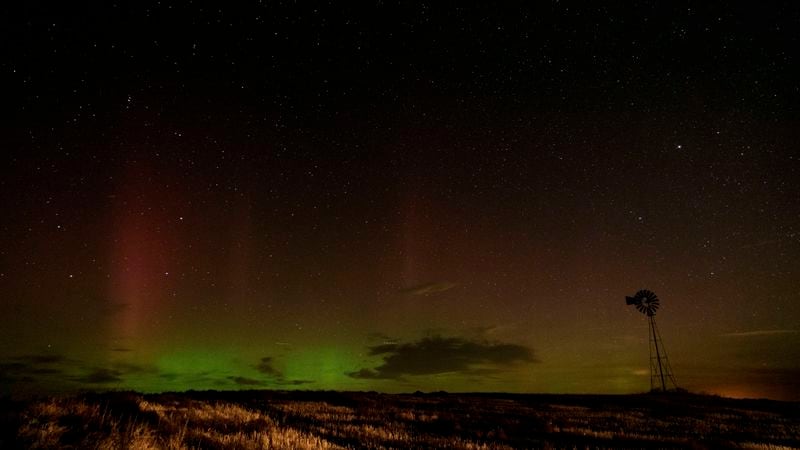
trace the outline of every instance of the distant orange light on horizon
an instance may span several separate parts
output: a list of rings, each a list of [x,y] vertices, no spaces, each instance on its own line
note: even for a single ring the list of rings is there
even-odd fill
[[[739,399],[756,399],[767,398],[769,397],[767,393],[754,389],[750,386],[744,385],[730,385],[726,386],[722,386],[706,389],[708,393],[721,396],[723,397]]]

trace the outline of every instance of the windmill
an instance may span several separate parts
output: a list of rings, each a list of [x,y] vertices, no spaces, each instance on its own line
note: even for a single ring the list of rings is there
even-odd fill
[[[650,379],[651,391],[657,391],[666,392],[668,384],[672,385],[673,390],[678,390],[677,385],[675,381],[666,351],[655,321],[654,317],[659,307],[659,300],[655,293],[651,291],[643,289],[638,291],[633,297],[626,296],[626,304],[635,306],[639,312],[643,313],[648,317],[649,327],[648,336],[649,334],[650,370]]]

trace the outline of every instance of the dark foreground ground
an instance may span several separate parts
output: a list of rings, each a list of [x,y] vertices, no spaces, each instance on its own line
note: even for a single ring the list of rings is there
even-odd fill
[[[269,448],[462,448],[467,449],[548,448],[800,448],[800,404],[760,400],[737,400],[687,394],[606,396],[602,395],[419,394],[395,395],[369,393],[245,391],[147,395],[123,392],[96,394],[22,402],[2,401],[0,448],[67,448],[140,449],[159,448],[246,449]]]

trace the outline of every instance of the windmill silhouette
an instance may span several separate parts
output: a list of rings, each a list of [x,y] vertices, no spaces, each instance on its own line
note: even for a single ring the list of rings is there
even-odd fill
[[[649,327],[648,333],[649,337],[650,367],[650,382],[651,392],[657,391],[668,392],[668,385],[671,384],[673,390],[678,390],[665,348],[655,321],[655,315],[660,305],[659,299],[654,292],[644,289],[639,291],[632,297],[626,296],[626,304],[635,306],[639,312],[643,313],[648,317]]]

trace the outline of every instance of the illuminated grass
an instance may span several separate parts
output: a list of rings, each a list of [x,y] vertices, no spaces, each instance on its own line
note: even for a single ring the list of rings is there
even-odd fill
[[[132,393],[92,394],[78,397],[49,399],[20,404],[3,426],[16,428],[1,446],[12,448],[184,449],[425,448],[491,449],[558,447],[687,447],[788,448],[800,446],[800,408],[794,403],[743,401],[697,396],[563,396],[463,395],[389,395],[369,393],[297,392],[211,392],[179,394],[143,395]]]

